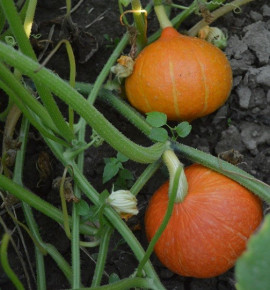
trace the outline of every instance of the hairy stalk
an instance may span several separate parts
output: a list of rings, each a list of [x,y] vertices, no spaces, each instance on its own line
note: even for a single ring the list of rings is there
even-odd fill
[[[255,1],[253,0],[235,0],[235,1],[225,4],[225,5],[211,13],[211,21],[206,22],[204,19],[199,22],[188,31],[188,35],[192,36],[196,36],[198,34],[199,30],[203,28],[205,26],[210,24],[216,20],[220,17],[228,13],[237,8],[250,2]]]
[[[77,91],[72,88],[64,81],[45,68],[42,68],[37,74],[35,71],[39,65],[34,61],[21,54],[21,53],[13,49],[2,43],[0,43],[0,59],[4,60],[11,65],[16,67],[23,73],[27,75],[35,81],[47,87],[60,98],[74,109],[81,117],[85,119],[88,124],[103,138],[114,148],[132,160],[143,163],[151,163],[159,158],[165,149],[165,144],[161,143],[157,143],[149,147],[143,147],[133,142],[126,137],[109,122],[105,118],[102,114],[84,99]]]

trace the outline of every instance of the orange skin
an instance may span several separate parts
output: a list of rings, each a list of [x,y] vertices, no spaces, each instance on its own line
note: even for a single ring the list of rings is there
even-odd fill
[[[230,65],[227,59],[222,51],[204,40],[179,34],[173,27],[168,27],[163,30],[160,38],[148,46],[141,52],[136,60],[132,75],[127,78],[125,85],[127,97],[131,104],[140,111],[145,113],[155,111],[166,113],[169,120],[185,120],[189,121],[210,114],[224,104],[230,93],[232,85],[232,73]]]
[[[246,248],[246,244],[248,239],[257,228],[262,220],[263,215],[262,208],[262,201],[249,191],[234,181],[201,165],[195,164],[185,169],[189,188],[188,193],[182,203],[175,203],[173,213],[165,230],[162,234],[155,247],[155,253],[163,264],[172,271],[180,275],[201,278],[210,278],[221,274],[225,272],[233,266],[236,260]],[[168,202],[168,181],[156,191],[151,200],[145,216],[145,227],[148,240],[151,240],[164,218]]]

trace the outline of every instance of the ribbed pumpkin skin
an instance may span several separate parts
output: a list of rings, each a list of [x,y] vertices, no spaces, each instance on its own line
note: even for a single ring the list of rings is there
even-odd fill
[[[145,113],[153,111],[158,111],[166,113],[169,120],[192,120],[210,114],[225,103],[230,93],[232,84],[232,73],[230,65],[223,52],[211,44],[203,40],[197,38],[185,36],[180,34],[172,27],[168,27],[163,30],[160,38],[145,48],[137,57],[132,75],[126,79],[125,87],[127,97],[131,104],[140,111]]]
[[[175,203],[172,216],[165,230],[155,246],[155,253],[163,264],[172,271],[180,275],[201,278],[207,278],[216,276],[225,272],[233,266],[236,260],[245,249],[247,240],[260,224],[263,215],[261,201],[246,189],[230,179],[204,167],[196,164],[189,167],[185,171],[189,186],[188,194],[182,203]],[[151,240],[163,219],[167,208],[168,198],[168,181],[156,191],[151,200],[145,216],[145,227],[148,240]]]

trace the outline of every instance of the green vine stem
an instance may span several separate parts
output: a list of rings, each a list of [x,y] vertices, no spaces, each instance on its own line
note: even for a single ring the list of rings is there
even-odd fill
[[[263,199],[269,202],[270,198],[270,190],[269,185],[265,184],[239,168],[221,159],[209,154],[193,148],[189,146],[171,140],[172,144],[172,149],[176,150],[186,158],[194,162],[199,163],[216,171],[240,183],[251,191],[255,193]],[[101,100],[108,102],[120,113],[129,120],[134,120],[133,124],[137,127],[148,137],[152,128],[138,112],[134,113],[134,109],[125,102],[119,98],[115,97],[111,92],[104,91],[106,90],[101,90],[100,94]],[[84,94],[84,90],[91,89],[91,86],[82,84],[83,83],[77,83],[76,85]]]
[[[85,119],[88,124],[103,138],[114,148],[132,160],[143,163],[151,163],[159,158],[165,149],[165,144],[161,143],[157,143],[149,147],[145,147],[138,145],[127,138],[108,121],[107,121],[103,115],[83,98],[76,90],[72,88],[64,81],[45,68],[42,68],[37,74],[35,72],[39,65],[34,61],[15,50],[0,42],[0,59],[19,69],[22,73],[26,74],[36,82],[50,88],[52,92],[73,108],[81,117]],[[2,74],[0,70],[0,76]]]
[[[11,93],[11,97],[18,107],[25,112],[28,109],[24,106],[26,105],[35,113],[37,117],[39,116],[43,116],[44,118],[44,125],[45,125],[51,130],[57,134],[60,134],[60,132],[54,124],[48,113],[44,108],[30,93],[21,83],[10,71],[4,64],[0,63],[1,79],[1,80],[5,82],[5,84],[12,84],[11,89],[11,90],[15,92],[15,95]],[[1,85],[4,91],[7,88]],[[18,100],[22,100],[19,103]]]
[[[19,18],[21,19],[21,23],[24,23],[26,14],[27,13],[28,5],[30,1],[31,0],[28,0],[24,1],[24,2],[23,6],[19,12]],[[4,40],[6,36],[8,36],[12,35],[12,32],[10,28],[7,28],[0,36],[0,40],[2,41]],[[1,8],[0,9],[2,9],[3,13],[4,17],[5,15],[3,9]],[[3,16],[4,20],[6,20],[5,17],[4,18]],[[1,4],[0,2],[0,8],[1,6]]]
[[[98,76],[92,89],[88,97],[88,101],[93,105],[98,95],[98,93],[104,82],[110,72],[111,67],[112,67],[128,43],[129,39],[129,35],[130,34],[126,33],[124,35],[111,55],[107,62]]]
[[[81,286],[81,270],[80,247],[80,219],[79,210],[77,206],[78,205],[74,203],[72,209],[72,220],[71,243],[71,248],[72,270],[72,289],[75,289]],[[83,172],[84,164],[84,152],[82,152],[78,154],[77,161],[77,165],[79,170]],[[79,132],[78,133],[78,141],[82,143],[85,139],[85,121],[80,128]],[[81,197],[81,193],[79,188],[77,184],[75,184],[74,187],[74,194],[79,200]]]
[[[193,13],[195,12],[198,6],[198,1],[196,0],[192,2],[192,3],[187,9],[180,13],[175,17],[171,20],[171,22],[176,29],[178,29],[182,22]],[[210,11],[215,9],[222,4],[225,0],[217,0],[213,2],[211,1],[208,3],[206,3],[207,7]],[[152,43],[154,41],[159,37],[161,33],[161,29],[160,29],[157,31],[152,35],[148,38],[148,43]]]
[[[108,104],[113,107],[120,113],[125,116],[128,121],[135,126],[140,130],[146,135],[148,135],[152,128],[149,124],[147,124],[144,117],[133,108],[129,106],[120,98],[115,95],[110,91],[106,89],[101,89],[99,93],[99,96],[100,100]],[[75,88],[82,94],[88,94],[90,90],[91,90],[93,86],[89,84],[84,83],[76,82]],[[132,114],[130,114],[130,113],[132,109]]]
[[[166,165],[169,172],[169,195],[172,194],[172,188],[174,184],[173,181],[175,179],[175,175],[178,169],[179,168],[183,169],[184,165],[180,162],[178,158],[175,154],[173,150],[169,149],[168,149],[164,151],[162,158],[163,160]],[[188,193],[188,184],[184,170],[181,170],[181,173],[179,177],[179,184],[175,200],[175,203],[182,202],[185,198]]]
[[[102,236],[100,245],[99,250],[98,257],[96,265],[95,270],[92,281],[91,288],[93,288],[99,286],[104,272],[104,269],[108,251],[109,243],[111,235],[113,232],[113,227],[108,224],[106,227]]]
[[[24,30],[26,34],[26,35],[29,39],[31,33],[32,27],[34,20],[33,21],[36,9],[37,1],[38,0],[30,0],[28,5],[25,17],[24,24]]]
[[[40,68],[45,66],[51,58],[56,52],[60,47],[63,44],[65,44],[66,49],[69,61],[70,70],[69,79],[69,84],[73,87],[75,86],[76,72],[76,65],[75,58],[72,47],[69,41],[65,39],[62,39],[54,48],[43,62]],[[73,131],[74,119],[74,113],[72,109],[72,108],[69,107],[69,125],[72,131]]]
[[[147,38],[146,33],[147,27],[146,18],[147,20],[145,13],[148,13],[146,12],[147,11],[143,12],[141,2],[140,0],[132,0],[131,3],[133,12],[133,16],[135,24],[136,29],[138,34],[137,37],[137,48],[139,51],[145,46],[147,42]]]
[[[172,182],[171,190],[169,196],[168,206],[165,215],[161,224],[154,236],[150,242],[146,251],[146,253],[144,257],[140,262],[137,271],[137,276],[139,277],[141,276],[143,267],[148,259],[149,259],[151,255],[154,250],[154,247],[156,243],[165,229],[168,223],[173,212],[174,204],[177,196],[181,173],[183,170],[182,166],[178,166],[175,173],[172,178],[171,182]]]
[[[160,167],[162,163],[161,159],[158,160],[148,165],[130,189],[130,192],[134,195],[136,196],[141,190],[144,186],[155,173]]]
[[[9,264],[7,255],[8,251],[8,247],[10,236],[8,233],[5,233],[2,238],[0,248],[0,258],[2,266],[3,269],[9,278],[13,283],[17,290],[22,290],[24,289],[23,285],[18,278],[14,272],[11,268]]]
[[[38,121],[38,115],[33,116],[33,113],[27,108],[23,102],[14,91],[3,82],[0,79],[0,88],[2,88],[16,104],[23,113],[34,127],[40,132],[45,135],[45,136],[66,147],[69,146],[64,140],[59,138],[52,134],[50,132],[42,123]],[[22,90],[19,96],[23,96],[23,95],[26,90]],[[4,147],[6,146],[3,146],[2,150],[6,149]],[[1,62],[0,64],[0,69],[1,67]],[[15,86],[12,88],[15,89]]]
[[[57,222],[61,224],[63,224],[63,217],[62,212],[47,202],[43,200],[39,197],[12,181],[8,178],[2,175],[0,175],[0,188],[7,191],[11,193],[17,198],[25,202],[31,206],[49,217]],[[81,224],[80,227],[80,232],[83,234],[91,235],[95,235],[97,233],[97,229],[91,227],[87,225]]]
[[[130,247],[139,261],[143,259],[144,255],[145,254],[141,245],[126,224],[121,219],[118,213],[109,207],[104,207],[104,213],[107,218],[114,226],[122,236]],[[82,192],[84,192],[85,196],[91,200],[95,205],[100,206],[100,201],[98,193],[87,180],[80,170],[75,163],[70,164],[72,167],[74,176],[74,180],[78,185]],[[62,163],[65,167],[67,165],[67,161],[64,157],[60,147],[56,144],[48,139],[44,138],[48,146],[49,146],[53,153]],[[164,290],[164,286],[160,283],[159,279],[150,262],[149,261],[144,265],[144,270],[148,276],[154,279],[157,286],[159,290]],[[1,179],[0,182],[1,185]]]
[[[108,285],[101,286],[97,287],[85,288],[76,289],[79,290],[118,290],[131,289],[135,287],[137,287],[141,289],[146,289],[161,290],[165,288],[159,288],[159,285],[156,285],[155,280],[150,278],[141,278],[135,277],[137,278],[126,278]]]
[[[37,60],[29,39],[28,39],[23,27],[21,24],[21,20],[14,4],[13,1],[7,0],[2,0],[0,3],[10,26],[12,32],[18,44],[21,51],[27,56],[34,60]],[[74,137],[73,133],[68,126],[65,121],[55,101],[52,96],[48,87],[41,86],[39,83],[36,83],[36,87],[42,100],[54,123],[61,133],[65,137],[67,141],[71,142]]]
[[[256,194],[264,200],[270,203],[270,186],[260,181],[254,177],[243,170],[229,163],[211,155],[188,146],[180,143],[174,142],[172,144],[172,148],[180,153],[184,157],[194,162],[199,163],[230,178],[236,181],[251,191]]]
[[[255,1],[253,0],[235,0],[225,5],[211,13],[211,21],[206,22],[204,19],[199,22],[188,31],[188,35],[192,36],[196,36],[198,34],[199,30],[203,28],[205,26],[210,24],[216,20],[220,17],[237,8],[250,2]]]
[[[172,24],[168,17],[168,16],[164,7],[162,3],[162,1],[158,0],[154,0],[154,9],[158,19],[161,29],[163,29],[167,27],[172,27]]]

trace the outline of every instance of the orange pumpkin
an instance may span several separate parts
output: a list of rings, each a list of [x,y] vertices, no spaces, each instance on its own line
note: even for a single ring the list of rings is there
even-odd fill
[[[148,46],[140,53],[135,62],[133,73],[126,79],[125,86],[127,97],[131,104],[140,111],[145,113],[153,111],[158,111],[167,114],[168,120],[185,120],[189,121],[210,114],[224,104],[230,93],[232,82],[232,73],[230,65],[227,59],[222,51],[204,40],[179,34],[173,27],[166,27],[163,30],[160,38]]]
[[[207,278],[216,276],[225,272],[233,266],[236,260],[245,249],[247,240],[259,225],[263,217],[261,200],[243,187],[234,181],[205,167],[195,164],[185,169],[187,179],[189,187],[188,193],[183,202],[179,203],[175,203],[172,215],[166,228],[155,246],[155,252],[162,263],[172,271],[180,275],[201,278]],[[145,216],[145,226],[148,239],[151,240],[159,227],[165,215],[168,202],[168,181],[156,191],[151,200]]]

